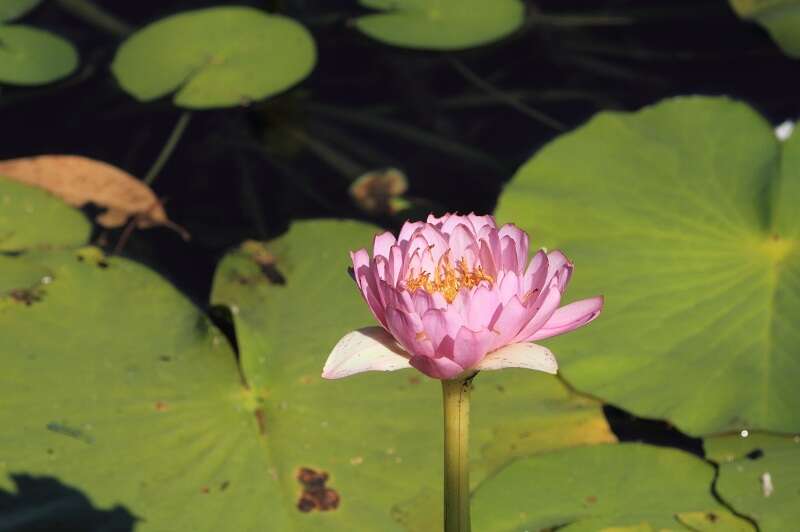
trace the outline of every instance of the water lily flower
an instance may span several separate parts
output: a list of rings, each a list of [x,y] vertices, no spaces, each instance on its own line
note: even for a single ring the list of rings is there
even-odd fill
[[[352,253],[352,276],[379,325],[350,332],[337,343],[325,364],[322,377],[336,379],[367,371],[390,371],[412,367],[434,379],[451,380],[477,371],[516,367],[557,373],[557,360],[547,348],[532,342],[568,332],[587,324],[597,317],[603,305],[603,298],[599,296],[559,306],[574,266],[562,252],[540,250],[528,261],[528,235],[511,223],[498,228],[492,216],[446,214],[439,218],[430,215],[426,222],[405,222],[397,238],[389,231],[375,236],[372,258],[365,248]]]

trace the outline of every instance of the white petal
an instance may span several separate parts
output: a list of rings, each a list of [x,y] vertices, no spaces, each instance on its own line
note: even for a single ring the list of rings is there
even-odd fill
[[[322,377],[328,379],[336,379],[367,371],[392,371],[411,367],[408,360],[408,356],[397,344],[392,336],[380,327],[367,327],[348,333],[335,345],[326,362],[323,370]]]
[[[495,370],[512,367],[541,371],[552,374],[556,374],[558,370],[558,364],[553,354],[545,347],[532,343],[525,342],[510,344],[486,355],[476,368],[480,370]]]

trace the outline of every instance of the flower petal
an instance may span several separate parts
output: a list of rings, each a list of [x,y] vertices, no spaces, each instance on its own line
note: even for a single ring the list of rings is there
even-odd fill
[[[568,332],[583,326],[594,320],[600,313],[605,299],[601,296],[595,297],[574,302],[557,309],[546,323],[536,332],[530,338],[531,341],[547,338]]]
[[[396,244],[396,240],[394,236],[391,232],[387,231],[387,232],[382,233],[375,236],[373,242],[373,258],[380,256],[388,258],[391,247]]]
[[[422,356],[415,356],[410,361],[411,366],[430,377],[438,379],[451,379],[462,373],[464,369],[456,363],[448,358],[444,357],[437,358],[433,358]]]
[[[328,379],[337,379],[368,371],[392,371],[410,367],[408,355],[401,350],[390,334],[380,327],[368,327],[348,333],[335,345],[324,366],[322,377]]]
[[[506,368],[522,368],[546,372],[552,374],[556,374],[558,370],[557,361],[548,348],[532,343],[517,343],[508,345],[489,354],[477,365],[476,370],[496,370]]]

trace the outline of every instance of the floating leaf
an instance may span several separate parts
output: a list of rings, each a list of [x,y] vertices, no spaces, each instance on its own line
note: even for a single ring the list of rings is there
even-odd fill
[[[716,488],[720,496],[736,510],[756,520],[762,532],[780,532],[793,529],[800,520],[800,507],[797,503],[800,492],[800,437],[786,437],[752,434],[746,438],[735,435],[707,439],[704,444],[708,458],[720,464],[720,470]]]
[[[80,254],[73,251],[23,256],[49,271],[53,280],[42,287],[38,299],[30,304],[19,301],[0,304],[0,356],[3,361],[0,383],[2,395],[0,446],[0,492],[14,489],[14,479],[24,475],[53,477],[86,495],[97,507],[120,506],[137,518],[136,531],[190,530],[195,531],[263,531],[266,522],[276,530],[291,530],[287,514],[295,509],[280,497],[299,488],[293,471],[277,471],[269,466],[269,453],[253,412],[260,400],[241,386],[236,359],[227,341],[187,299],[155,273],[124,259],[104,258],[98,250],[85,249]],[[60,530],[62,500],[55,498],[27,508],[25,530]],[[0,279],[6,274],[8,261],[23,260],[17,256],[0,262]],[[21,511],[19,504],[0,513]]]
[[[348,191],[351,197],[358,206],[366,212],[375,215],[383,215],[395,213],[393,205],[395,199],[403,195],[408,190],[408,181],[405,175],[401,170],[394,168],[385,168],[367,172],[357,178],[350,186]]]
[[[222,260],[216,273],[212,293],[213,303],[227,305],[234,319],[243,375],[253,391],[267,398],[262,409],[269,428],[269,449],[279,473],[310,464],[329,472],[343,500],[337,512],[298,516],[297,530],[399,530],[408,524],[407,502],[414,501],[413,519],[422,519],[422,531],[440,528],[441,400],[439,383],[411,371],[388,374],[372,373],[335,381],[324,381],[319,377],[325,360],[336,341],[347,332],[374,322],[346,271],[349,264],[348,250],[370,245],[377,228],[363,223],[319,220],[294,223],[288,234],[266,245],[266,254],[251,241]],[[597,402],[574,396],[554,377],[526,372],[503,371],[477,376],[473,414],[473,481],[477,483],[513,457],[561,447],[614,440]],[[433,500],[431,511],[419,516],[420,501],[424,505]],[[275,271],[264,272],[265,262]],[[273,280],[276,271],[284,282]]]
[[[314,40],[304,27],[287,17],[272,15],[247,7],[218,7],[179,13],[155,22],[138,31],[121,45],[111,67],[121,86],[138,100],[150,101],[175,92],[174,103],[182,107],[199,109],[243,105],[283,91],[306,77],[312,69],[316,60]]]
[[[563,249],[577,267],[568,295],[573,299],[603,292],[606,296],[604,315],[589,327],[550,342],[566,378],[577,387],[643,417],[668,419],[695,436],[745,427],[784,431],[800,431],[800,388],[795,384],[800,373],[800,330],[794,324],[800,312],[800,174],[800,135],[779,143],[770,125],[748,106],[722,98],[693,98],[672,99],[635,113],[601,113],[584,126],[545,147],[520,169],[499,200],[498,218],[518,223],[540,244]]]
[[[800,1],[796,0],[729,0],[732,7],[739,17],[756,22],[767,30],[772,38],[788,56],[800,59]]]
[[[3,178],[0,170],[0,251],[19,251],[31,248],[76,246],[85,243],[90,235],[91,225],[81,213],[70,207],[61,200],[40,189],[28,186]]]
[[[639,444],[618,444],[569,449],[515,461],[481,485],[473,495],[473,529],[497,532],[525,530],[606,531],[642,531],[646,530],[671,531],[703,530],[754,531],[750,524],[734,516],[713,497],[711,492],[714,470],[708,463],[682,451]],[[686,517],[698,527],[686,526]],[[703,516],[699,524],[694,517],[698,513]]]
[[[126,172],[107,163],[79,156],[67,155],[46,155],[0,161],[0,175],[26,184],[44,189],[61,198],[69,204],[78,207],[92,203],[107,210],[96,217],[96,222],[107,229],[123,226],[131,217],[135,217],[137,227],[142,229],[162,225],[176,230],[188,239],[186,232],[168,219],[161,203],[150,188],[144,183]]]
[[[0,22],[7,22],[21,17],[36,7],[42,0],[3,0],[0,3]]]
[[[517,30],[523,24],[525,12],[523,3],[518,0],[494,0],[490,3],[483,0],[360,0],[363,6],[380,10],[384,13],[365,15],[357,18],[355,24],[358,29],[373,38],[391,45],[417,49],[456,50],[486,44],[500,39]]]
[[[78,55],[71,43],[49,32],[24,25],[0,25],[0,83],[19,85],[35,85],[53,82],[70,74],[78,66]]]

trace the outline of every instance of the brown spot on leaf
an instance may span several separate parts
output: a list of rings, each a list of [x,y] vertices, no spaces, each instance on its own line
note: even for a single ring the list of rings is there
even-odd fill
[[[161,401],[157,401],[154,406],[155,410],[159,412],[163,412],[168,410],[169,406],[165,403]]]
[[[713,523],[717,521],[718,520],[718,516],[712,512],[710,512],[706,514],[706,517],[708,521]]]
[[[207,486],[202,486],[200,490],[202,494],[208,494],[210,491],[209,487]]]
[[[595,496],[587,496],[586,498],[586,502],[590,504],[593,504],[597,502],[597,497]]]
[[[333,489],[325,486],[329,477],[328,473],[323,471],[317,471],[311,468],[304,467],[299,470],[297,475],[297,479],[303,487],[303,491],[300,496],[297,503],[297,507],[299,511],[306,513],[316,510],[321,511],[329,511],[338,508],[340,501],[340,495]]]
[[[258,424],[259,434],[264,435],[266,434],[266,422],[264,410],[259,408],[255,410],[254,414]]]
[[[421,381],[419,377],[415,375],[408,378],[409,385],[410,384],[415,385],[420,383]]]
[[[286,280],[282,273],[277,269],[275,257],[266,247],[263,243],[253,240],[247,240],[241,244],[241,250],[248,255],[255,263],[259,265],[262,274],[271,284],[286,285]]]
[[[42,292],[40,290],[32,289],[14,289],[9,292],[10,298],[14,301],[29,306],[42,300],[43,296]]]

